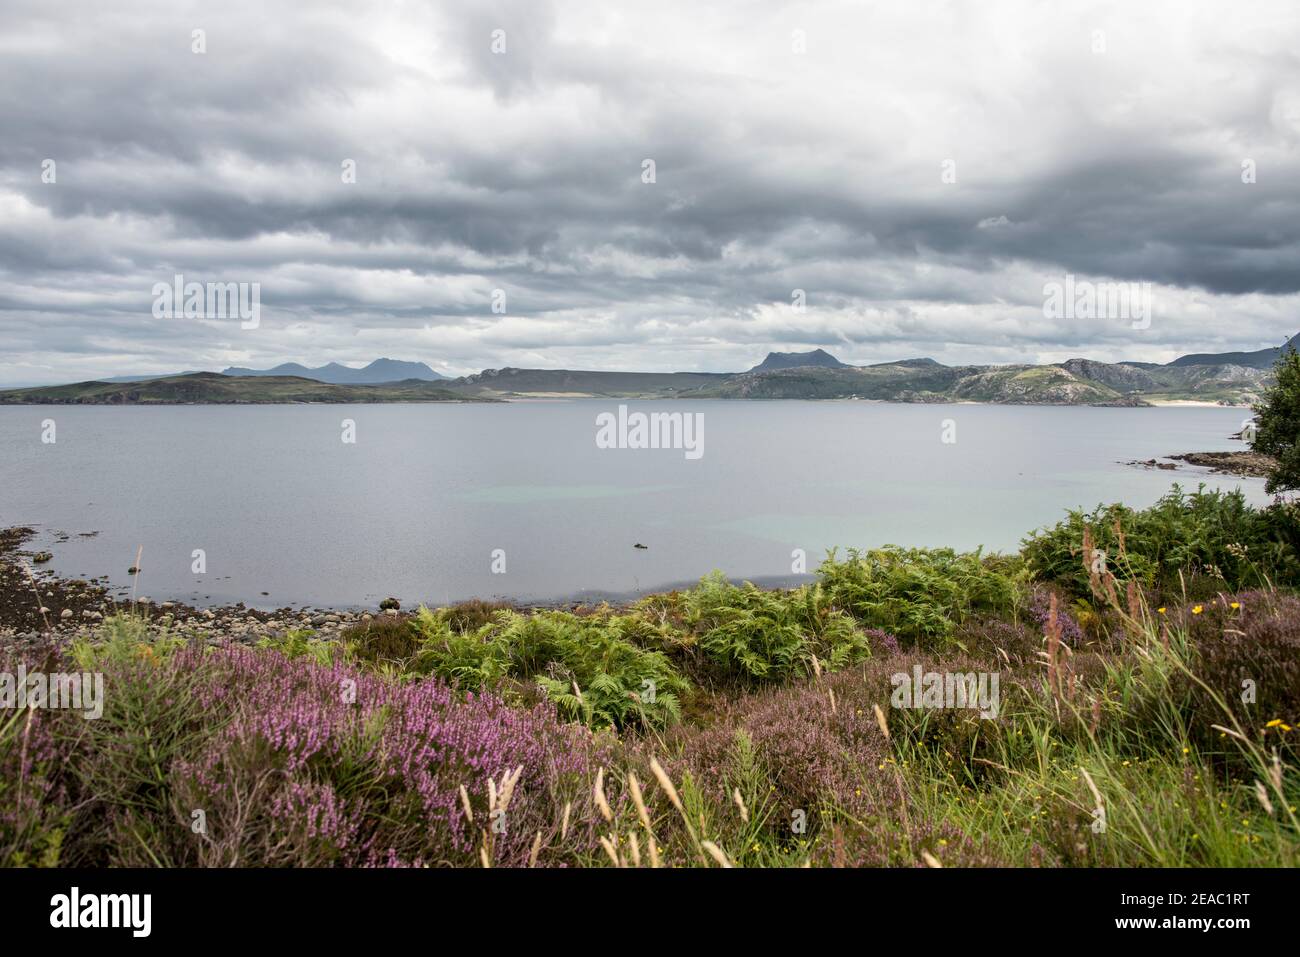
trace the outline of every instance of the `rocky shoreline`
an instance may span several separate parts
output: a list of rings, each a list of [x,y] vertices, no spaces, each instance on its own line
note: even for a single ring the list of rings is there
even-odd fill
[[[176,600],[155,601],[146,596],[119,597],[106,578],[64,578],[41,568],[53,555],[24,547],[37,535],[34,527],[18,526],[0,529],[0,645],[39,648],[90,636],[103,620],[119,612],[134,611],[147,618],[150,632],[219,644],[228,641],[252,645],[265,638],[276,638],[295,630],[311,630],[313,638],[331,642],[349,637],[346,633],[378,619],[410,618],[413,608],[403,609],[398,599],[390,597],[379,602],[377,609],[300,607],[286,606],[270,610],[249,607],[243,603],[201,608]],[[521,602],[498,599],[483,601],[472,599],[462,604],[493,608],[578,610],[603,604],[621,607],[637,596],[594,593],[577,599]],[[772,583],[772,587],[783,587],[785,581]]]
[[[1277,462],[1273,457],[1250,451],[1231,451],[1227,452],[1198,452],[1169,455],[1165,457],[1169,462],[1157,458],[1131,461],[1124,464],[1148,469],[1177,470],[1180,462],[1190,465],[1209,469],[1212,473],[1252,478],[1266,478],[1276,468]]]
[[[25,551],[24,546],[36,533],[29,527],[0,528],[0,643],[36,646],[88,636],[107,616],[133,608],[149,617],[151,630],[216,642],[222,640],[252,644],[264,638],[275,637],[296,629],[312,629],[318,639],[338,640],[347,629],[366,623],[381,615],[394,616],[402,614],[391,598],[382,603],[380,612],[286,607],[268,611],[249,608],[242,604],[202,609],[177,601],[152,602],[147,596],[123,601],[114,597],[104,579],[64,579],[39,567],[48,557],[48,553]]]
[[[1247,477],[1266,478],[1277,466],[1277,461],[1271,456],[1249,451],[1232,452],[1196,452],[1170,456],[1170,458],[1192,465],[1210,468],[1212,472]]]

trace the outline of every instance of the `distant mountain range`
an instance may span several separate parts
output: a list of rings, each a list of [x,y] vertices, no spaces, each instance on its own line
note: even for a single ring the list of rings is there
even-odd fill
[[[297,363],[285,363],[270,369],[262,370],[238,367],[230,367],[223,370],[222,375],[241,377],[252,376],[294,376],[334,384],[371,384],[395,382],[413,379],[424,381],[434,381],[446,378],[423,363],[380,358],[359,369],[350,367],[334,362],[315,368],[309,368]]]
[[[228,367],[219,374],[234,377],[292,376],[333,384],[378,384],[410,380],[431,381],[447,379],[423,363],[380,358],[361,368],[354,368],[334,362],[313,368],[293,362],[287,362],[270,369],[263,370],[241,367]],[[198,374],[194,369],[185,372],[116,376],[95,380],[108,383],[131,383]]]
[[[1164,364],[1141,362],[1107,363],[1081,358],[1045,365],[948,366],[926,357],[862,366],[847,365],[822,349],[799,353],[771,353],[758,365],[743,373],[657,373],[501,368],[453,379],[441,376],[424,363],[379,359],[360,369],[333,363],[314,369],[290,362],[267,370],[232,367],[221,373],[191,373],[154,377],[127,377],[68,385],[0,391],[0,403],[210,403],[443,401],[549,397],[748,399],[848,399],[935,403],[969,401],[994,403],[1132,406],[1174,401],[1195,401],[1247,407],[1271,380],[1271,369],[1282,349],[1272,348],[1248,352],[1188,355]],[[1300,349],[1300,334],[1283,347]]]
[[[476,397],[592,396],[618,398],[847,399],[935,403],[968,401],[1007,404],[1138,406],[1164,402],[1194,401],[1246,407],[1255,401],[1270,378],[1272,365],[1281,350],[1183,357],[1168,364],[1134,362],[1106,363],[1080,358],[1049,365],[947,366],[927,357],[863,366],[849,366],[822,349],[799,353],[771,353],[748,372],[732,374],[672,373],[661,374],[503,368],[447,381],[446,389]],[[1243,355],[1251,358],[1251,364],[1230,361]],[[1291,342],[1300,349],[1299,335]]]

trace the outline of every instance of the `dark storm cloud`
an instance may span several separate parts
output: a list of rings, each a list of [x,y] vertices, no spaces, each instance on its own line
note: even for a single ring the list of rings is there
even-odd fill
[[[835,346],[850,361],[943,352],[949,361],[1007,361],[1085,351],[1103,358],[1163,358],[1201,347],[1254,348],[1300,329],[1300,63],[1300,16],[1286,5],[1155,4],[1137,11],[1103,5],[1050,12],[1032,3],[998,15],[939,2],[858,10],[838,5],[636,6],[522,0],[481,4],[72,4],[4,3],[0,11],[0,350],[14,358],[0,378],[10,382],[298,359],[357,361],[395,353],[456,373],[504,363],[722,369],[748,366],[768,348]],[[1114,322],[1065,323],[1043,319],[1042,285],[1065,274],[1155,283],[1158,319],[1143,335]],[[226,325],[154,319],[149,290],[181,271],[194,280],[260,281],[267,321],[252,335]],[[507,315],[490,312],[493,289],[507,292]],[[809,311],[791,310],[792,290],[805,289]],[[205,30],[206,53],[191,53],[192,30]],[[57,162],[57,183],[41,182],[44,159]],[[357,183],[342,182],[343,161],[356,161]],[[641,182],[644,159],[655,161],[656,182]],[[808,53],[793,52],[793,31],[804,30]],[[1257,183],[1241,182],[1245,161],[1257,167]],[[949,159],[957,181],[940,181]]]

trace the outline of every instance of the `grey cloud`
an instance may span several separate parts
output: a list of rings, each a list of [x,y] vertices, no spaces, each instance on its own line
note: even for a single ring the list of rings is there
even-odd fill
[[[434,5],[406,11],[375,3],[291,4],[67,5],[7,1],[0,76],[0,350],[17,358],[0,379],[124,373],[160,361],[178,369],[236,360],[360,361],[381,350],[470,371],[538,354],[614,367],[732,369],[772,347],[835,346],[860,362],[928,352],[967,362],[1068,350],[1110,358],[1164,358],[1204,346],[1252,348],[1295,332],[1300,281],[1300,66],[1300,14],[1281,3],[1260,6],[1274,27],[1264,36],[1228,4],[1202,3],[1178,45],[1151,25],[1188,5],[1130,14],[1101,5],[1066,21],[1040,20],[1026,3],[1015,58],[979,45],[995,28],[978,12],[921,3],[882,27],[872,12],[819,4],[706,13],[687,3],[623,9],[572,1]],[[1108,324],[1064,326],[1041,319],[1041,283],[1065,273],[1157,283],[1167,309],[1144,337]],[[174,273],[261,282],[268,320],[255,337],[197,324],[161,327],[149,314],[149,288]],[[1088,22],[1106,22],[1114,41],[1106,59],[1087,55]],[[792,24],[810,25],[810,54],[800,59],[785,52]],[[488,313],[489,294],[499,286],[511,297],[508,321]],[[809,291],[809,313],[782,313],[794,287]],[[189,53],[192,28],[207,29],[208,53]],[[58,184],[40,182],[41,160],[57,159]],[[340,182],[342,159],[358,161],[358,183]],[[958,183],[940,183],[940,162],[956,159]],[[1258,162],[1258,183],[1240,182],[1244,158]],[[640,182],[642,159],[656,160],[657,183]],[[491,32],[506,30],[507,53],[491,53]],[[301,353],[304,327],[317,354]]]

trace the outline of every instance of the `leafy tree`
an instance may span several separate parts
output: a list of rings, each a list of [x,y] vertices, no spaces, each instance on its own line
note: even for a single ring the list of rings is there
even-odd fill
[[[1288,347],[1279,358],[1274,368],[1275,383],[1265,391],[1261,400],[1254,408],[1257,417],[1254,437],[1250,445],[1254,451],[1275,457],[1279,464],[1266,481],[1266,491],[1270,493],[1300,489],[1300,353]]]

